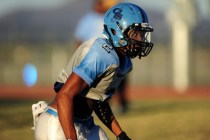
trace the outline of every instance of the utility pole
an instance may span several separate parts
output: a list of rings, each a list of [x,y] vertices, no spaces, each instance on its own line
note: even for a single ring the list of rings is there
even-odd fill
[[[174,0],[169,12],[166,16],[171,26],[172,32],[172,56],[173,76],[173,85],[178,91],[182,92],[188,88],[189,84],[189,70],[190,72],[189,66],[190,62],[189,57],[190,53],[191,31],[195,25],[196,23],[196,11],[195,4],[194,0]]]

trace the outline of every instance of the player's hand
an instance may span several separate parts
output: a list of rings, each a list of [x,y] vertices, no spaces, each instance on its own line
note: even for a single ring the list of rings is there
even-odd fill
[[[124,131],[122,132],[117,136],[117,140],[131,140]]]

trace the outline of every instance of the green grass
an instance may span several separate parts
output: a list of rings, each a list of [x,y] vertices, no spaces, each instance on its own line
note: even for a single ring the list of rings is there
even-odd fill
[[[130,109],[128,113],[121,115],[117,113],[116,107],[113,103],[113,109],[122,127],[133,140],[210,140],[210,99],[197,100],[145,100],[135,101],[131,102],[129,107]],[[1,100],[0,103],[0,140],[33,140],[33,130],[30,129],[33,123],[32,121],[31,104],[37,101],[5,101]],[[102,126],[105,130],[110,138],[110,140],[116,140],[115,136],[107,129],[103,126]],[[101,124],[96,117],[96,123]]]

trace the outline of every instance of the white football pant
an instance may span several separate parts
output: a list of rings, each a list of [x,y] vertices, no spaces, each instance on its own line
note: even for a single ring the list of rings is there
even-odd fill
[[[57,111],[50,107],[47,107],[44,112],[43,111],[36,121],[35,130],[35,140],[66,140],[66,139],[59,121],[58,116],[56,116]],[[78,140],[108,140],[108,138],[105,133],[100,126],[95,125],[93,122],[93,118],[91,116],[90,121],[91,122],[92,120],[92,124],[90,123],[84,123],[77,121],[74,123],[77,134],[77,136]],[[49,109],[50,111],[50,112],[48,111]],[[89,125],[91,124],[92,126]]]

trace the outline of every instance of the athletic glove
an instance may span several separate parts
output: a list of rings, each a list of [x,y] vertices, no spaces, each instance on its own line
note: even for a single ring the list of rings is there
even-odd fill
[[[131,140],[124,131],[122,132],[117,136],[117,140]]]

